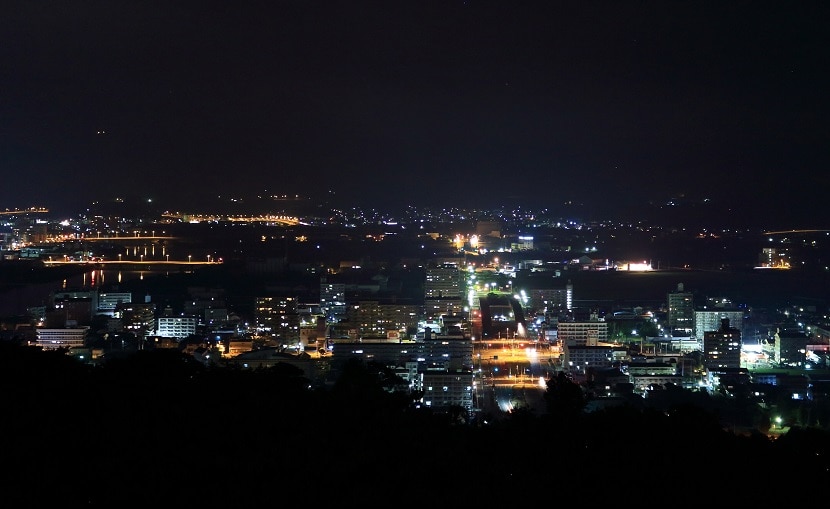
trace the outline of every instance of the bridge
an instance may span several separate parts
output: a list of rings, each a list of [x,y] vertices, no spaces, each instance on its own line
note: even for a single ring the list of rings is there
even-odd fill
[[[48,266],[71,265],[85,265],[102,266],[106,265],[127,266],[187,266],[210,265],[221,265],[223,262],[221,258],[216,260],[212,259],[195,261],[191,260],[73,260],[60,258],[62,259],[54,259],[43,260],[44,265]]]
[[[816,233],[823,233],[830,232],[830,230],[820,229],[795,229],[791,230],[771,231],[762,232],[765,235],[795,234]]]
[[[91,237],[93,236],[57,238],[55,241],[129,241],[166,240],[174,240],[178,238],[174,236],[165,236],[147,235],[143,236],[139,235],[113,236],[100,236]]]
[[[27,209],[17,209],[11,210],[7,209],[0,211],[0,215],[21,215],[43,213],[47,213],[50,211],[46,208],[38,207],[34,207]]]

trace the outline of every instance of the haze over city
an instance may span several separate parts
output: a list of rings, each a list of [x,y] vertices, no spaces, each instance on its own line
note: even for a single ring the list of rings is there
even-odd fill
[[[818,200],[828,184],[827,63],[828,6],[820,3],[728,2],[304,2],[31,2],[5,3],[0,21],[0,82],[6,99],[0,107],[0,163],[4,167],[0,208],[43,206],[70,212],[105,195],[136,195],[175,208],[205,208],[220,198],[296,193],[351,206],[495,206],[558,207],[575,204],[594,214],[618,215],[676,201],[707,205],[733,220],[802,227],[823,226]]]

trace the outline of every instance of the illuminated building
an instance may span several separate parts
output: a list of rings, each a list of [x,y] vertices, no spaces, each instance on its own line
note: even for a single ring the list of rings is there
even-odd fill
[[[463,310],[463,303],[461,291],[461,284],[463,273],[455,263],[443,263],[438,265],[431,265],[426,268],[424,291],[424,312],[427,319],[437,319],[444,314],[460,314]]]
[[[320,306],[328,321],[337,321],[346,316],[346,285],[343,283],[329,282],[327,277],[322,277],[320,281]]]
[[[735,328],[731,327],[728,318],[723,318],[719,329],[715,331],[708,331],[704,333],[703,348],[705,365],[710,372],[717,372],[725,370],[736,369],[741,368],[741,331]]]
[[[35,344],[45,350],[50,350],[62,348],[76,348],[85,346],[85,342],[89,327],[87,326],[63,328],[36,328],[37,339]]]
[[[300,317],[297,298],[285,296],[267,296],[256,298],[255,311],[255,320],[257,333],[261,336],[269,338],[283,345],[298,345],[300,341]]]
[[[156,335],[165,338],[171,338],[184,339],[191,335],[195,335],[198,319],[194,316],[163,316],[156,319]]]
[[[784,327],[777,330],[774,334],[774,359],[780,366],[787,366],[800,367],[804,365],[807,357],[807,345],[811,343],[810,336],[800,328],[796,327]]]
[[[97,296],[97,314],[103,314],[109,316],[114,316],[117,308],[119,304],[124,304],[132,302],[132,294],[129,292],[99,292]]]
[[[578,346],[597,346],[601,343],[608,343],[608,324],[604,319],[600,318],[594,313],[588,321],[570,322],[566,322],[560,321],[557,326],[557,335],[558,339],[563,345]]]
[[[668,330],[673,334],[677,330],[679,336],[688,336],[692,334],[694,326],[694,304],[693,293],[684,291],[684,285],[681,283],[677,285],[677,290],[667,294],[667,302],[668,306],[667,319]]]
[[[446,410],[455,407],[462,407],[469,416],[472,412],[473,406],[473,372],[468,369],[450,370],[428,369],[422,372],[423,378],[423,396],[422,401],[426,406],[435,410]]]
[[[744,311],[736,309],[705,309],[694,311],[694,332],[693,337],[702,344],[705,332],[710,331],[717,331],[720,327],[724,318],[728,319],[731,326],[739,330],[743,330],[743,325]]]
[[[404,333],[411,329],[416,330],[421,311],[421,305],[406,304],[395,302],[382,302],[378,300],[362,300],[348,306],[348,322],[357,325],[358,333],[360,338],[387,338],[390,331],[399,331]]]
[[[569,280],[568,283],[562,288],[532,289],[528,290],[529,300],[529,307],[537,311],[544,311],[545,316],[551,313],[556,314],[562,311],[568,311],[573,309],[573,285]]]
[[[584,374],[590,369],[604,369],[612,366],[614,348],[610,346],[590,346],[565,343],[563,349],[563,367],[573,373]]]
[[[393,369],[406,371],[411,390],[424,390],[422,403],[435,411],[445,411],[455,407],[463,407],[469,414],[472,410],[473,373],[472,368],[473,342],[469,339],[457,339],[430,335],[430,339],[419,341],[392,342],[380,340],[366,340],[355,342],[345,342],[335,341],[332,352],[334,361],[338,363],[354,358],[367,362],[376,362]]]
[[[153,334],[155,330],[155,304],[148,302],[137,303],[135,302],[122,302],[117,305],[114,313],[121,316],[121,321],[125,329],[133,333],[139,341],[143,340],[149,335]]]
[[[457,264],[445,263],[437,266],[432,265],[427,267],[425,272],[426,276],[425,287],[425,298],[461,298],[461,273]]]

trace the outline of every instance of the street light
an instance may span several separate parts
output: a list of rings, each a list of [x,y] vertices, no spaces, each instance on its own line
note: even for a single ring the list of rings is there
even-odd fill
[[[191,262],[192,255],[188,255],[188,263],[192,263]]]

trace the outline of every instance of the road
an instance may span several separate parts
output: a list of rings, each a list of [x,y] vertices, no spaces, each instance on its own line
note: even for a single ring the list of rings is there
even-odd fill
[[[222,264],[222,260],[216,261],[199,261],[177,260],[84,260],[53,260],[43,260],[43,264],[47,266],[68,265],[115,265],[119,266],[142,265],[183,265],[187,266],[200,265],[217,265]]]
[[[555,374],[559,359],[559,352],[551,349],[549,345],[523,339],[512,339],[478,340],[474,345],[474,366],[476,370],[476,383],[479,406],[483,411],[493,412],[497,409],[502,412],[511,412],[519,408],[528,408],[537,413],[545,412],[543,396],[546,389],[546,380]]]

